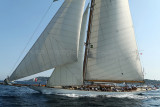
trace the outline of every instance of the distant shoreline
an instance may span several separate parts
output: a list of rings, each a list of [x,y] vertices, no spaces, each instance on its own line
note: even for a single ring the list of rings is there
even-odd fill
[[[145,83],[143,84],[152,85],[156,85],[154,84],[160,85],[160,80],[155,80],[145,79]],[[45,82],[50,78],[48,77],[34,77],[36,78],[37,78],[37,82]],[[22,81],[34,81],[34,78],[33,79],[25,80]],[[0,83],[3,83],[3,80],[0,80]]]

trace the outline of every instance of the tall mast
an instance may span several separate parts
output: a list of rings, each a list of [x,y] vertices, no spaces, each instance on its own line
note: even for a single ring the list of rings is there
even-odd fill
[[[87,60],[88,51],[89,47],[88,48],[90,41],[91,28],[92,24],[93,14],[95,4],[95,0],[91,0],[90,14],[89,17],[88,28],[86,41],[85,46],[85,53],[84,57],[83,70],[83,83],[85,80],[85,74],[86,70]]]

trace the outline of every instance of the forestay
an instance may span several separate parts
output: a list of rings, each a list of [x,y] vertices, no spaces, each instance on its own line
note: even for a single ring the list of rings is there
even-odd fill
[[[81,27],[81,32],[80,37],[79,48],[78,61],[74,63],[65,65],[58,67],[56,67],[48,81],[48,82],[47,86],[51,87],[56,86],[70,86],[79,85],[83,85],[83,67],[84,51],[84,43],[86,27],[88,12],[89,6],[88,6],[84,13]]]
[[[90,46],[88,55],[88,59],[86,77],[85,79],[91,81],[113,81],[128,81],[142,81],[143,79],[143,75],[140,62],[138,50],[136,44],[136,42],[134,32],[133,25],[130,12],[128,0],[95,0],[95,5],[94,7],[92,23],[90,39]]]
[[[65,0],[63,4],[56,14],[52,19],[46,28],[42,33],[36,42],[21,62],[10,77],[10,81],[19,79],[28,76],[47,70],[58,66],[70,63],[77,61],[78,55],[78,50],[80,31],[82,19],[83,12],[85,1],[86,0]]]

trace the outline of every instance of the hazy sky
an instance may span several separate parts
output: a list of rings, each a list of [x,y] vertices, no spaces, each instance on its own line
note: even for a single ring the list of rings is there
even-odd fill
[[[40,34],[49,22],[57,10],[60,6],[62,4],[63,0],[59,0],[59,1],[52,4],[52,0],[0,0],[0,80],[3,80],[6,76],[11,74],[15,68],[23,58]],[[141,63],[145,70],[145,78],[150,79],[156,79],[160,80],[160,62],[160,52],[159,48],[160,44],[160,0],[129,0],[132,17],[135,30],[135,34],[139,50],[139,51],[143,53],[143,55],[141,55]],[[44,73],[38,75],[50,76],[51,72],[51,71],[47,71]],[[51,4],[53,5],[51,7],[43,19],[42,23],[40,24],[42,18]],[[22,55],[21,54],[29,40],[31,41],[29,43]],[[20,54],[22,56],[19,58]],[[89,0],[87,0],[88,3]],[[32,39],[30,38],[33,37]]]

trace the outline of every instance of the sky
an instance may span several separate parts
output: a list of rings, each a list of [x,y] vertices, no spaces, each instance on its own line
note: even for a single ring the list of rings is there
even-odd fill
[[[56,12],[63,2],[65,0],[61,0],[53,3],[53,0],[0,0],[0,80],[3,80],[13,72],[16,67],[20,62],[39,36],[43,30],[47,25]],[[139,52],[142,53],[141,58],[141,62],[145,72],[145,79],[153,79],[160,80],[160,55],[160,48],[159,50],[160,42],[160,8],[159,3],[160,5],[160,0],[129,0],[130,8],[131,13],[134,27],[136,40],[138,45]],[[50,76],[53,70],[50,70],[43,73],[37,74],[40,76]],[[38,75],[35,75],[29,78],[36,76]]]

